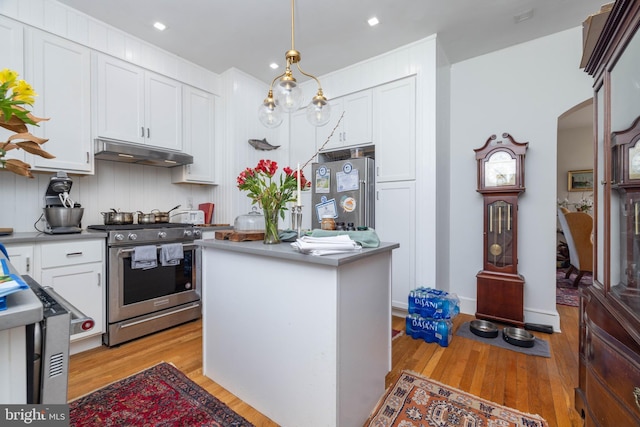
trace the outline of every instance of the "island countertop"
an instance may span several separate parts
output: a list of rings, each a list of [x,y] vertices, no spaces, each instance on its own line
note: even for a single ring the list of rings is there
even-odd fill
[[[331,266],[340,266],[357,261],[364,258],[384,252],[390,251],[399,247],[399,243],[381,242],[379,247],[375,248],[364,248],[360,251],[334,255],[329,255],[317,256],[301,253],[292,247],[290,243],[284,242],[277,244],[265,244],[261,241],[235,242],[227,240],[203,239],[195,242],[204,248],[213,248],[243,253],[283,259],[294,261]]]

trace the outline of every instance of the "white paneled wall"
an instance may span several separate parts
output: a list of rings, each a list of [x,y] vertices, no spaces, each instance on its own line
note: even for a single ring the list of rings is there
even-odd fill
[[[200,203],[213,201],[213,187],[193,184],[172,184],[170,169],[104,161],[96,161],[96,174],[92,176],[72,176],[73,186],[70,194],[71,198],[82,205],[85,209],[82,222],[83,226],[103,223],[101,212],[114,208],[129,212],[139,210],[146,212],[156,209],[166,211],[179,204],[186,210],[190,198],[195,208]],[[40,217],[44,203],[43,197],[52,173],[36,173],[34,179],[18,176],[6,171],[0,171],[0,193],[4,207],[0,211],[0,227],[13,227],[15,232],[25,232],[36,231],[34,225]],[[37,227],[43,230],[44,224],[40,222]],[[217,221],[215,210],[213,221]]]

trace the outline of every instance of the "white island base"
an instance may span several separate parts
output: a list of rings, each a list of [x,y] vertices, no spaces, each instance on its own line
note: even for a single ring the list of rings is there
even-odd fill
[[[287,244],[265,245],[261,242],[238,242],[203,240],[202,245],[203,285],[203,374],[207,376],[283,427],[341,427],[362,426],[385,391],[385,377],[391,368],[391,306],[390,302],[391,254],[397,244],[383,243],[379,248],[365,249],[359,254],[320,257],[298,254]]]

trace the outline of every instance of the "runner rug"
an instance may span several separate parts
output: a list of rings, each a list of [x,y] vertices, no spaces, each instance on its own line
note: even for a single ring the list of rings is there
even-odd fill
[[[248,427],[253,425],[192,381],[176,368],[168,363],[162,362],[157,365],[74,400],[70,404],[70,426],[175,426]]]
[[[556,304],[579,307],[579,287],[588,286],[592,285],[592,276],[588,273],[584,274],[577,287],[572,284],[576,275],[572,275],[569,279],[565,278],[566,269],[557,269],[556,278]]]
[[[478,427],[491,426],[512,427],[548,427],[548,423],[538,415],[527,414],[480,398],[460,390],[448,386],[407,371],[403,371],[396,382],[389,388],[379,403],[374,412],[364,427],[416,427],[423,426]]]

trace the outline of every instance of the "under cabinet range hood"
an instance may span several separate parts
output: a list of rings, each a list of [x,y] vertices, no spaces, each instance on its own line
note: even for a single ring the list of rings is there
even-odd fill
[[[186,154],[149,146],[141,146],[110,139],[100,138],[95,140],[95,159],[147,165],[162,167],[172,167],[191,164],[193,163],[193,156]]]

